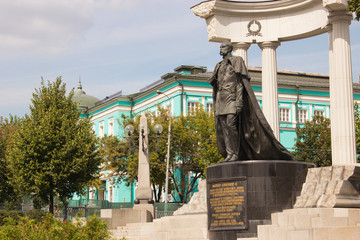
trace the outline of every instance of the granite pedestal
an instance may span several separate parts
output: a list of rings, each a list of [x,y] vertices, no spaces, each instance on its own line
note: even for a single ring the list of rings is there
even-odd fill
[[[257,237],[257,226],[270,223],[272,213],[291,208],[294,204],[304,182],[307,174],[307,169],[315,166],[311,163],[292,161],[270,160],[258,160],[254,161],[242,161],[216,164],[207,168],[207,194],[208,218],[209,240],[235,240],[242,237]]]

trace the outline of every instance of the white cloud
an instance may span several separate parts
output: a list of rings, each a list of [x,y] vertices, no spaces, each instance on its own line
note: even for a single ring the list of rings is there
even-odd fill
[[[94,1],[97,8],[112,12],[114,12],[122,10],[126,10],[131,9],[136,6],[142,2],[147,1],[145,0],[97,0],[99,1]]]
[[[113,13],[133,7],[142,0],[129,1],[127,0],[0,0],[0,50],[3,54],[2,58],[11,56],[15,57],[25,52],[29,52],[39,55],[43,55],[62,52],[68,50],[72,44],[78,39],[83,37],[85,32],[93,26],[94,22],[94,15],[96,11],[108,11]]]

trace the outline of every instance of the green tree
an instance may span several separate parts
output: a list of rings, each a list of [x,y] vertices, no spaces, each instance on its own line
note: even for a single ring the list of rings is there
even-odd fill
[[[207,167],[212,164],[217,163],[223,158],[217,150],[214,117],[212,113],[207,113],[201,105],[197,110],[185,116],[181,116],[174,119],[172,134],[172,143],[171,148],[174,153],[171,160],[172,166],[170,170],[173,187],[179,198],[179,202],[187,202],[190,198],[193,191],[197,186],[198,179],[205,177]]]
[[[354,105],[355,113],[354,111],[355,125],[356,142],[357,156],[357,162],[360,162],[360,107],[358,103],[356,101]]]
[[[140,115],[135,116],[135,118],[130,118],[122,114],[122,120],[120,125],[124,130],[127,125],[132,125],[134,128],[134,133],[130,136],[126,136],[120,139],[114,136],[106,136],[101,140],[100,149],[102,156],[106,161],[104,168],[104,170],[109,170],[109,176],[116,177],[120,181],[124,181],[129,185],[137,180],[138,166],[138,152],[139,146],[138,139],[139,133]],[[150,113],[146,113],[148,120],[148,127],[150,130],[149,139],[150,153],[149,151],[150,167],[150,181],[152,185],[156,202],[160,201],[165,179],[166,169],[165,161],[167,150],[167,137],[166,139],[168,129],[164,127],[168,124],[168,113],[166,109],[159,107],[157,115]],[[156,124],[163,125],[164,129],[160,137],[152,130]]]
[[[222,158],[217,150],[215,138],[215,130],[213,114],[208,114],[201,108],[191,115],[172,118],[169,117],[169,111],[158,106],[157,110],[157,114],[150,113],[146,113],[148,120],[148,126],[150,130],[149,142],[150,148],[150,180],[154,190],[155,201],[160,201],[162,192],[165,185],[168,132],[169,121],[171,120],[172,124],[170,145],[169,178],[169,190],[176,192],[180,202],[185,202],[189,200],[191,192],[197,188],[196,184],[198,179],[204,177],[207,166],[211,164],[219,162]],[[122,115],[121,127],[124,129],[128,124],[134,126],[134,132],[132,137],[118,139],[114,137],[103,137],[101,151],[106,154],[103,155],[108,162],[104,169],[113,171],[113,176],[119,176],[119,180],[125,181],[129,184],[137,180],[138,166],[138,148],[139,124],[140,114],[131,119]],[[157,124],[163,125],[163,132],[158,136],[154,133],[153,128]],[[192,175],[189,182],[188,174]]]
[[[101,161],[99,154],[96,150],[97,146],[97,139],[91,128],[91,124],[89,119],[80,119],[80,113],[77,109],[77,104],[72,101],[73,89],[67,97],[65,84],[63,84],[59,76],[54,83],[49,82],[46,86],[43,80],[40,88],[36,90],[31,101],[30,110],[30,114],[25,116],[24,120],[16,132],[11,140],[7,158],[11,171],[13,172],[12,181],[20,193],[24,195],[32,195],[36,200],[49,205],[49,211],[53,214],[54,206],[54,196],[59,197],[60,201],[66,204],[68,199],[72,197],[74,193],[82,194],[86,186],[93,180],[98,177],[97,175]]]
[[[297,140],[295,146],[295,150],[293,154],[295,160],[312,162],[319,166],[327,166],[331,165],[331,137],[330,120],[324,118],[320,116],[314,116],[312,122],[306,122],[303,128],[297,127],[296,130],[297,136]],[[354,108],[355,130],[357,157],[357,161],[360,162],[360,108],[359,104],[355,101]]]
[[[314,116],[312,120],[305,123],[303,127],[296,127],[297,140],[295,144],[295,150],[293,153],[294,160],[310,162],[315,163],[317,167],[327,166],[331,165],[331,137],[330,120],[325,118],[321,116]]]
[[[354,12],[356,16],[355,19],[359,21],[360,19],[360,0],[348,0],[348,10]]]
[[[9,181],[10,173],[6,159],[6,152],[8,148],[8,144],[12,136],[15,132],[17,128],[21,121],[21,119],[15,116],[10,115],[9,118],[0,117],[0,174],[0,189],[0,202],[15,203],[17,202],[18,198],[12,186]]]

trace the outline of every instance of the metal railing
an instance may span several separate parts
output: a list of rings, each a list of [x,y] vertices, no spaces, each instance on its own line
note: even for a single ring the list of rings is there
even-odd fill
[[[172,216],[175,211],[179,208],[185,204],[182,203],[156,203],[154,204],[155,208],[155,218],[159,218],[167,216]]]
[[[54,214],[56,218],[60,219],[64,219],[65,215],[69,221],[75,217],[89,217],[95,215],[100,216],[101,209],[117,209],[132,208],[134,205],[134,203],[112,202],[105,200],[92,200],[83,199],[79,200],[70,200],[68,205],[66,209],[64,205],[54,206]],[[159,218],[167,216],[172,216],[175,211],[179,208],[185,204],[181,203],[154,203],[155,211],[155,218]],[[27,211],[33,209],[33,204],[22,204],[17,207],[17,210]],[[4,204],[0,204],[0,210],[5,208]]]
[[[33,204],[18,204],[20,205],[15,206],[14,210],[23,211],[33,210],[34,209]],[[6,209],[5,204],[0,204],[0,210]]]

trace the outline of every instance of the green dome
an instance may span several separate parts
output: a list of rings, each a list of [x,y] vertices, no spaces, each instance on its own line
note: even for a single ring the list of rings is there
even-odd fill
[[[91,108],[95,106],[95,103],[99,101],[97,98],[86,94],[82,89],[82,86],[80,80],[77,88],[74,92],[72,99],[74,102],[78,103],[80,108]]]

